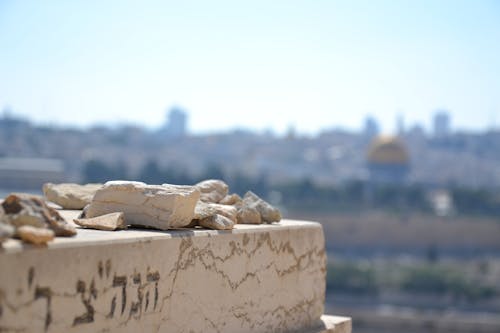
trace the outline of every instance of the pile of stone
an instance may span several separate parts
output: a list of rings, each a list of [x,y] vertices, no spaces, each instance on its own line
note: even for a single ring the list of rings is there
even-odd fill
[[[230,194],[228,185],[224,181],[211,179],[203,181],[193,186],[163,184],[159,185],[149,185],[141,182],[125,181],[110,181],[104,184],[56,184],[48,183],[44,185],[43,191],[47,200],[58,205],[63,209],[83,210],[80,216],[73,222],[82,227],[110,231],[124,229],[130,226],[138,226],[163,230],[185,228],[201,227],[219,230],[230,230],[237,224],[255,224],[279,222],[281,218],[280,211],[249,190],[242,199],[238,194]],[[9,194],[0,205],[0,243],[10,237],[16,237],[33,244],[45,244],[58,236],[72,236],[76,234],[75,227],[63,219],[56,209],[52,208],[42,197],[26,194]]]
[[[236,194],[229,194],[229,186],[221,180],[205,180],[193,186],[163,184],[159,185],[148,185],[142,182],[122,181],[110,181],[100,187],[90,201],[83,209],[81,217],[73,221],[82,227],[106,230],[115,230],[122,229],[129,225],[153,228],[163,230],[201,226],[210,229],[225,230],[232,229],[236,223],[249,223],[254,224],[278,222],[282,219],[279,211],[253,193],[248,191],[242,199]],[[55,201],[62,205],[62,200],[56,199]]]
[[[0,243],[11,237],[16,237],[26,242],[38,245],[45,244],[58,236],[66,237],[76,235],[76,228],[63,219],[56,209],[49,206],[43,198],[33,195],[18,193],[14,193],[7,196],[0,205]]]

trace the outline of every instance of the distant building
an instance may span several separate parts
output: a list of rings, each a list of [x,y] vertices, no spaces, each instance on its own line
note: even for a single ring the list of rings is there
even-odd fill
[[[440,110],[435,113],[433,120],[433,124],[434,136],[438,138],[447,137],[450,133],[450,126],[451,120],[450,116],[448,112],[444,110]]]
[[[371,183],[386,184],[400,184],[406,181],[410,168],[410,163],[408,151],[403,143],[399,138],[391,136],[379,136],[373,140],[368,150],[367,157],[367,164],[369,172],[369,179]]]
[[[41,191],[42,185],[47,182],[52,182],[59,183],[65,181],[64,163],[60,160],[56,159],[40,158],[17,158],[7,157],[5,158],[0,158],[0,185],[3,190],[19,190],[28,189],[32,190],[37,189]]]
[[[162,133],[167,137],[181,137],[187,135],[187,121],[188,117],[187,113],[182,108],[176,107],[172,107],[169,111],[167,115],[167,120],[165,126],[161,129]]]
[[[377,121],[374,117],[370,116],[365,117],[363,133],[366,138],[371,139],[379,135],[379,131],[380,131],[379,125]]]
[[[0,129],[2,130],[9,131],[19,129],[25,129],[29,127],[30,125],[29,121],[23,118],[14,115],[12,111],[8,108],[4,108],[0,117]]]
[[[403,136],[404,135],[406,131],[405,126],[404,116],[403,114],[399,114],[396,118],[396,123],[397,133],[399,136]]]

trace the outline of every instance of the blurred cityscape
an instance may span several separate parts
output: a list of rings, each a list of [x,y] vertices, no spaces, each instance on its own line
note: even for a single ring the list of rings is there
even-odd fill
[[[118,178],[140,178],[145,168],[155,167],[177,173],[182,173],[184,177],[198,178],[206,171],[207,167],[214,168],[227,179],[239,175],[254,178],[264,178],[272,184],[307,180],[319,186],[337,186],[354,181],[370,181],[408,185],[419,185],[435,189],[447,188],[494,189],[500,187],[500,130],[491,129],[480,132],[458,132],[451,129],[451,114],[443,110],[435,112],[432,131],[426,131],[423,126],[417,124],[406,128],[402,119],[398,117],[397,133],[390,135],[381,135],[376,117],[366,117],[362,132],[333,129],[324,130],[314,136],[301,135],[291,127],[285,135],[278,136],[271,131],[256,132],[244,129],[210,134],[191,134],[187,131],[188,113],[176,106],[167,112],[165,123],[153,130],[132,124],[107,126],[99,125],[86,129],[40,126],[18,117],[6,108],[0,118],[0,157],[1,179],[3,186],[40,187],[33,172],[29,178],[17,179],[14,173],[29,167],[40,174],[40,178],[82,182],[106,180],[105,170],[113,171]],[[92,173],[92,166],[102,166],[102,175]],[[384,176],[384,169],[388,174],[388,178]],[[177,180],[172,173],[172,181]],[[396,179],[390,178],[397,173]]]
[[[0,192],[21,191],[40,192],[43,182],[104,182],[111,179],[141,180],[150,183],[192,184],[206,178],[224,179],[234,192],[255,191],[283,210],[286,217],[314,220],[323,222],[329,255],[327,312],[353,316],[356,332],[498,332],[500,328],[500,177],[500,130],[494,128],[480,132],[453,131],[451,113],[445,110],[436,110],[431,131],[420,125],[405,126],[403,117],[397,117],[397,133],[381,134],[377,119],[369,115],[363,122],[363,130],[358,132],[333,128],[312,136],[301,135],[291,128],[282,136],[269,131],[258,132],[242,129],[210,134],[193,134],[188,131],[188,112],[178,106],[167,110],[165,123],[153,129],[131,124],[93,127],[87,129],[38,125],[5,109],[0,119]]]

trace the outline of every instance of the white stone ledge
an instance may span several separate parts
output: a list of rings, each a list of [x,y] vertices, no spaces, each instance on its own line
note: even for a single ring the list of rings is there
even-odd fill
[[[323,232],[320,223],[286,220],[274,225],[238,225],[232,231],[194,230],[157,231],[133,229],[113,232],[79,229],[75,238],[58,238],[43,248],[22,244],[16,240],[8,240],[0,251],[0,332],[26,331],[33,332],[289,332],[348,332],[346,321],[336,323],[332,316],[323,316],[325,288],[326,262]],[[66,218],[73,218],[79,211],[65,211]]]

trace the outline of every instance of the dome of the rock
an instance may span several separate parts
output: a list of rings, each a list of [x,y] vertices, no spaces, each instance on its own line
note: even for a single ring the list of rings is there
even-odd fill
[[[367,157],[367,165],[371,183],[398,184],[405,183],[410,169],[410,161],[409,154],[405,145],[399,138],[392,136],[381,136],[374,139],[368,148]]]
[[[401,140],[396,137],[392,136],[381,136],[374,139],[370,145],[367,156],[368,163],[373,164],[400,165],[409,165],[409,155],[406,148],[404,144]]]

